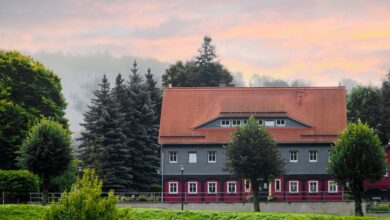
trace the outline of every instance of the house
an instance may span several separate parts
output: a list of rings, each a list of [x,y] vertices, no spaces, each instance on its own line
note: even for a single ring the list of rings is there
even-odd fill
[[[340,200],[342,196],[342,187],[332,180],[326,169],[329,158],[329,152],[332,144],[338,137],[339,132],[346,127],[346,92],[345,87],[269,87],[255,88],[233,87],[206,87],[204,88],[168,88],[164,91],[160,126],[159,141],[161,145],[161,168],[163,191],[163,201],[170,202],[180,202],[183,195],[185,202],[231,202],[246,201],[251,192],[250,185],[246,180],[233,175],[225,169],[225,161],[224,146],[230,142],[232,134],[239,125],[245,124],[250,116],[254,116],[259,124],[266,126],[276,140],[278,148],[285,163],[285,174],[264,185],[261,190],[278,201],[325,200]]]

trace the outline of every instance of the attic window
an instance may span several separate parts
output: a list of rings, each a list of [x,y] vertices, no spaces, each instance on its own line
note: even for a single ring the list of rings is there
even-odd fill
[[[224,127],[229,127],[230,125],[230,120],[221,120],[221,126]]]
[[[276,126],[278,127],[282,127],[286,126],[286,121],[283,119],[280,119],[276,120]]]
[[[232,120],[232,125],[235,126],[239,126],[241,123],[241,121],[239,120]]]
[[[273,120],[265,120],[265,126],[268,127],[274,127],[275,125],[275,121]]]
[[[263,120],[258,120],[255,122],[261,125],[263,125]]]

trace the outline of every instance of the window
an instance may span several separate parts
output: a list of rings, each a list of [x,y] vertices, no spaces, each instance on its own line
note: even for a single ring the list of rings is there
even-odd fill
[[[309,193],[317,193],[318,191],[318,181],[309,181]]]
[[[281,127],[287,126],[286,125],[286,121],[283,119],[280,119],[276,120],[276,126]]]
[[[275,179],[274,184],[275,182],[275,189],[274,187],[275,192],[281,192],[281,180],[279,179]]]
[[[229,127],[230,125],[230,120],[221,120],[221,126],[224,127]]]
[[[250,186],[250,180],[249,179],[245,179],[244,183],[245,185],[245,192],[250,192],[251,191]]]
[[[298,152],[296,151],[290,151],[290,162],[298,162]]]
[[[299,188],[299,184],[298,181],[290,181],[289,184],[289,193],[298,193],[299,191],[298,186]]]
[[[208,182],[208,193],[211,194],[216,194],[217,190],[217,183],[215,182]]]
[[[209,151],[208,154],[208,163],[216,163],[216,152],[214,151]]]
[[[337,193],[338,191],[338,186],[336,182],[334,181],[328,181],[328,192],[331,193]]]
[[[240,120],[232,120],[232,126],[239,126],[241,122]]]
[[[169,163],[177,163],[177,152],[171,151],[173,152],[169,152]]]
[[[242,122],[241,123],[245,125],[246,124],[248,123],[248,120],[242,120]]]
[[[178,182],[169,182],[169,194],[177,194],[178,192]]]
[[[265,120],[265,126],[268,127],[274,127],[275,125],[275,121],[273,120]]]
[[[255,122],[261,125],[263,125],[263,120],[258,120]]]
[[[309,162],[317,162],[317,151],[316,151],[312,150],[314,151],[309,151]]]
[[[189,152],[189,163],[197,163],[197,153],[195,152]]]
[[[197,182],[188,182],[188,193],[191,194],[196,194],[197,192]]]
[[[231,194],[236,193],[236,182],[227,182],[227,193]]]

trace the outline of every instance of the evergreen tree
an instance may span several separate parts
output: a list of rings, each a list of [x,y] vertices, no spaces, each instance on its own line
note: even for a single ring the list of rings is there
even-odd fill
[[[92,106],[89,106],[89,110],[85,115],[85,122],[81,125],[85,127],[85,132],[82,132],[82,136],[80,139],[82,142],[80,146],[81,152],[81,158],[85,166],[91,167],[95,168],[98,175],[104,180],[104,190],[113,189],[120,191],[127,190],[132,180],[131,170],[127,163],[129,159],[129,150],[126,143],[126,137],[123,132],[121,124],[124,120],[124,116],[120,111],[120,106],[114,99],[110,92],[110,85],[105,75],[104,75],[100,88],[94,92],[95,97],[92,101]]]
[[[385,143],[389,143],[390,141],[390,70],[382,84],[381,91],[383,116],[383,120],[382,125],[383,123],[382,131],[385,142]]]
[[[141,76],[138,70],[136,61],[134,61],[130,76],[130,80],[128,85],[129,97],[133,106],[131,112],[133,120],[131,124],[132,133],[131,137],[132,139],[131,143],[133,151],[132,166],[134,170],[134,181],[135,187],[139,190],[146,190],[149,184],[153,182],[156,177],[156,173],[158,165],[158,157],[156,157],[156,145],[154,140],[156,128],[154,125],[155,119],[153,102],[150,97],[150,94],[143,84]]]
[[[160,121],[160,117],[162,104],[162,93],[161,89],[156,86],[157,84],[157,82],[153,79],[153,75],[151,72],[150,67],[147,72],[147,74],[145,74],[146,83],[145,84],[147,90],[149,91],[151,99],[154,105],[154,112],[156,117],[155,124],[158,125],[159,125]]]
[[[217,56],[215,51],[215,47],[212,43],[212,39],[208,36],[204,36],[202,47],[198,50],[198,54],[194,60],[183,63],[184,62],[179,61],[175,64],[170,66],[166,71],[166,73],[162,76],[163,84],[165,87],[171,84],[174,86],[184,86],[188,87],[205,86],[219,86],[220,83],[224,83],[228,85],[233,81],[233,77],[229,71],[221,64],[216,60]]]

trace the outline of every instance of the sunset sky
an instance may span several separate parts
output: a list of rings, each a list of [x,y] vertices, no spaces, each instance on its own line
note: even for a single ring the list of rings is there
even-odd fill
[[[88,0],[74,0],[60,1],[46,0],[30,1],[0,0],[0,49],[19,50],[26,53],[49,52],[62,52],[68,54],[84,54],[108,53],[116,57],[129,55],[147,58],[154,58],[163,62],[173,63],[177,60],[191,59],[195,55],[204,35],[208,35],[213,38],[221,62],[234,72],[241,72],[246,81],[254,74],[262,74],[290,80],[298,78],[311,81],[315,85],[336,85],[341,78],[350,78],[365,84],[378,85],[390,69],[390,1],[378,1],[302,0],[290,1],[286,0],[220,1],[133,1],[111,0],[104,1]]]

